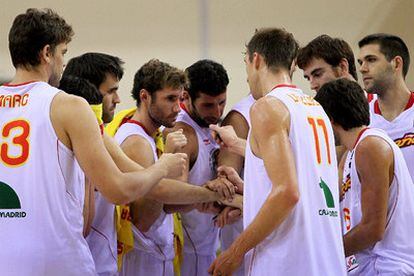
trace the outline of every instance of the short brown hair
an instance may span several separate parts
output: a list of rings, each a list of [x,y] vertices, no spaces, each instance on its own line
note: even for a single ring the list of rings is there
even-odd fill
[[[70,42],[72,37],[74,34],[72,27],[66,23],[66,21],[51,9],[46,9],[42,10],[36,9],[29,9],[24,13],[19,15],[15,18],[9,33],[9,48],[13,65],[16,67],[22,66],[26,67],[31,66],[36,66],[40,64],[40,58],[39,53],[46,45],[50,45],[52,52],[58,44]]]
[[[139,94],[142,89],[147,90],[151,96],[157,91],[168,87],[173,89],[177,89],[186,87],[187,83],[187,77],[183,71],[157,59],[152,59],[144,64],[136,73],[134,79],[134,83],[133,88],[131,93],[133,97],[136,101],[138,107],[140,104],[140,98]]]
[[[283,29],[275,28],[264,28],[257,30],[246,46],[249,57],[251,61],[254,52],[255,52],[263,56],[265,63],[270,70],[276,71],[280,69],[285,69],[289,71],[292,63],[296,57],[299,46],[292,34]]]
[[[325,34],[317,37],[311,41],[304,47],[300,49],[298,54],[297,61],[298,67],[303,70],[309,63],[313,58],[322,59],[330,65],[334,67],[338,66],[342,59],[345,58],[348,62],[349,72],[356,81],[358,78],[356,70],[355,61],[354,55],[352,50],[348,43],[342,39],[338,38],[333,38]]]

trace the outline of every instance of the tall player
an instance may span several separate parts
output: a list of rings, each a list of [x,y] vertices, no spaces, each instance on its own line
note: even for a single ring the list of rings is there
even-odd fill
[[[382,129],[392,138],[401,149],[409,169],[412,178],[414,178],[414,93],[409,90],[405,82],[405,78],[408,72],[410,61],[410,57],[408,49],[406,45],[402,39],[396,36],[387,34],[373,34],[365,37],[359,43],[360,50],[358,60],[363,79],[364,88],[369,93],[378,95],[378,99],[370,103],[370,107],[371,121],[370,126]]]
[[[241,139],[234,135],[228,140],[228,127],[221,128],[212,126],[219,134],[224,143],[232,151],[243,155],[245,148],[244,225],[245,229],[232,245],[216,259],[209,269],[215,275],[230,275],[241,263],[246,253],[250,251],[246,260],[248,275],[268,275],[270,271],[275,274],[286,275],[345,275],[345,266],[340,224],[338,202],[339,195],[333,133],[328,118],[319,104],[291,83],[291,75],[293,71],[298,45],[292,35],[281,29],[259,29],[248,43],[245,59],[249,85],[254,97],[257,101],[253,105],[250,112],[252,126],[247,141]],[[309,159],[303,160],[304,154]]]
[[[331,120],[336,140],[345,145],[348,150],[344,172],[341,201],[344,237],[344,244],[346,257],[355,253],[358,266],[350,273],[357,275],[414,275],[414,241],[411,234],[414,217],[414,186],[406,165],[401,151],[383,130],[367,127],[369,120],[369,108],[362,89],[356,82],[342,79],[325,84],[319,91],[315,98],[323,107]]]
[[[51,10],[28,9],[25,13],[19,15],[15,18],[9,33],[9,49],[16,72],[11,82],[7,85],[0,87],[0,128],[2,133],[0,159],[0,217],[1,223],[0,234],[3,239],[0,251],[0,275],[95,275],[95,269],[91,254],[82,235],[83,226],[82,211],[84,193],[82,168],[88,178],[92,180],[108,200],[118,203],[126,203],[146,193],[158,183],[163,177],[179,175],[185,162],[184,156],[170,154],[148,169],[130,173],[122,173],[115,164],[104,147],[96,120],[86,101],[78,97],[68,95],[54,87],[58,85],[64,64],[64,54],[73,35],[73,29],[61,17]]]

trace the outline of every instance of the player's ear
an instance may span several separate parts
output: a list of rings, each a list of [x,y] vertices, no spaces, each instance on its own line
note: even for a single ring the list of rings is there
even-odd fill
[[[139,95],[141,102],[145,102],[144,103],[148,102],[148,100],[150,97],[149,92],[145,89],[141,89],[139,93]]]

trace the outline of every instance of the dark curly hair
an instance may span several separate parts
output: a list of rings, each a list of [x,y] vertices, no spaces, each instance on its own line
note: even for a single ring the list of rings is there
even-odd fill
[[[143,89],[147,90],[152,97],[154,97],[156,91],[158,91],[168,87],[168,88],[177,89],[184,88],[187,84],[187,77],[183,71],[157,59],[152,59],[144,64],[136,73],[134,79],[134,83],[133,88],[131,93],[133,98],[136,102],[137,106],[139,106],[141,101],[139,93]]]
[[[106,74],[110,74],[116,78],[116,79],[121,80],[123,76],[124,72],[123,66],[124,62],[118,57],[103,53],[90,52],[71,59],[68,62],[63,73],[63,77],[70,75],[75,76],[86,79],[94,85],[99,89],[100,85],[106,80]]]
[[[308,65],[312,58],[316,58],[323,59],[325,62],[334,67],[338,66],[341,60],[344,58],[348,61],[349,72],[356,81],[358,78],[356,70],[355,61],[354,55],[352,50],[348,43],[342,39],[338,38],[333,38],[325,34],[317,37],[310,41],[306,46],[301,48],[298,53],[297,62],[299,68],[304,69]]]
[[[79,96],[83,98],[90,104],[101,104],[103,100],[103,96],[95,86],[86,79],[70,75],[65,75],[60,81],[59,88],[69,94]]]
[[[214,61],[205,59],[198,61],[190,66],[185,70],[189,80],[189,84],[187,90],[190,96],[193,101],[198,97],[201,92],[210,96],[216,96],[226,91],[229,80],[228,76],[226,71],[222,65]]]
[[[333,121],[335,123],[339,125],[345,130],[349,130],[353,128],[362,126],[369,125],[370,121],[369,106],[364,91],[357,82],[342,78],[327,83],[323,85],[315,96],[315,100],[319,102],[327,114]]]
[[[9,33],[9,49],[14,67],[22,66],[27,68],[30,66],[36,66],[40,64],[40,58],[39,53],[46,45],[50,45],[50,49],[54,52],[57,45],[61,43],[69,43],[74,33],[72,27],[66,23],[66,21],[51,9],[46,9],[42,10],[36,9],[28,9],[25,13],[18,15],[14,20]]]

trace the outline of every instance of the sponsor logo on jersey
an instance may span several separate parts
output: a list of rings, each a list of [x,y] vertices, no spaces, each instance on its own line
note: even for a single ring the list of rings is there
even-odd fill
[[[327,216],[336,217],[338,216],[338,212],[339,211],[335,210],[335,204],[333,196],[331,191],[328,185],[324,182],[322,178],[320,180],[319,187],[323,190],[324,198],[325,196],[325,201],[327,208],[323,209],[320,209],[318,213],[319,213],[320,216]]]
[[[414,133],[407,133],[402,137],[394,140],[394,141],[400,149],[401,148],[402,148],[414,145]]]
[[[210,145],[211,143],[209,139],[203,139],[204,144],[206,145]]]
[[[352,255],[348,257],[347,256],[346,261],[347,271],[350,272],[354,270],[359,267],[356,257],[353,255]]]
[[[26,212],[22,211],[18,211],[16,210],[21,209],[21,205],[20,200],[16,192],[9,185],[5,183],[0,181],[0,219],[5,218],[22,218],[26,217]]]

